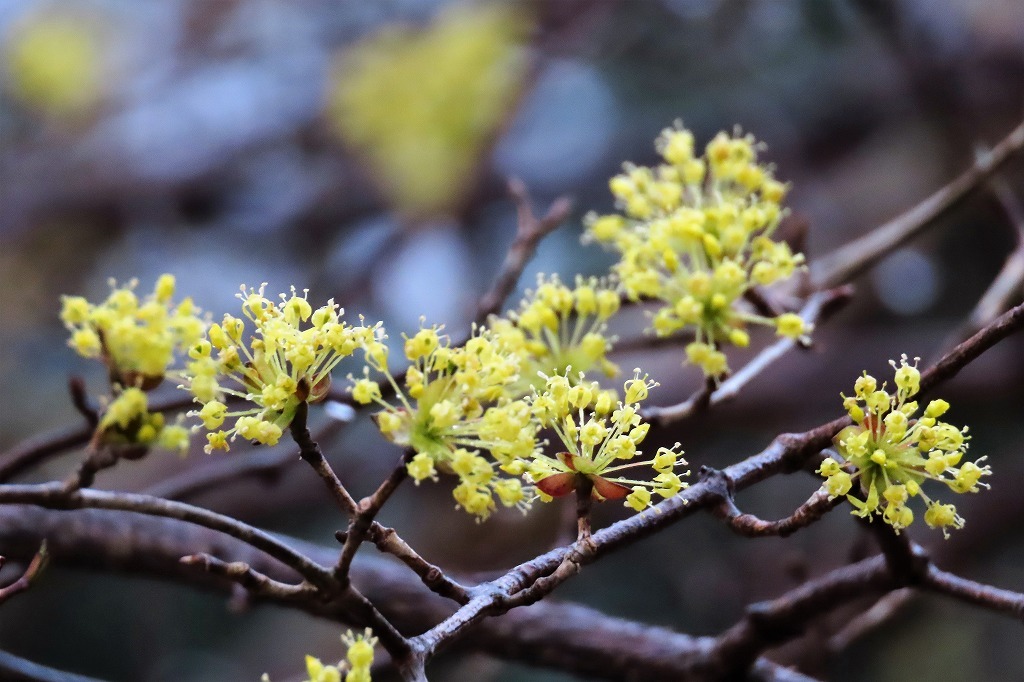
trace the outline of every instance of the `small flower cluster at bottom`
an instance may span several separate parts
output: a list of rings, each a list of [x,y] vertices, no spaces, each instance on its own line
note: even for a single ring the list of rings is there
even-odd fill
[[[909,400],[920,391],[920,373],[904,354],[898,367],[894,361],[896,391],[890,395],[884,382],[880,388],[875,378],[866,373],[855,382],[855,396],[844,397],[844,405],[855,423],[841,431],[835,438],[836,448],[847,464],[857,470],[852,473],[833,457],[826,458],[817,472],[827,478],[822,488],[833,498],[844,496],[855,507],[854,514],[870,519],[877,514],[898,532],[912,523],[915,514],[907,505],[910,498],[920,496],[928,506],[923,519],[931,528],[941,528],[948,538],[948,528],[961,529],[965,523],[952,504],[943,504],[929,497],[920,486],[927,480],[939,481],[956,493],[976,492],[989,486],[980,479],[991,474],[990,466],[978,466],[985,458],[961,463],[968,446],[967,427],[962,429],[937,419],[950,408],[945,400],[930,400],[921,417],[913,418],[919,409],[918,402]],[[858,495],[851,494],[855,480],[859,482]]]
[[[315,657],[307,655],[305,660],[308,678],[305,682],[371,682],[371,668],[374,658],[374,647],[378,640],[372,636],[372,631],[368,628],[363,633],[353,634],[350,630],[341,636],[342,643],[346,645],[347,649],[346,658],[334,665],[325,664]],[[265,674],[261,677],[261,682],[270,682],[269,675]]]

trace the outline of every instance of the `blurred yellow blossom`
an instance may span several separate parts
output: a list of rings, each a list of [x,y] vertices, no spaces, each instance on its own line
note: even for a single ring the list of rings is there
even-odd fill
[[[153,292],[141,298],[136,293],[137,279],[120,286],[110,279],[111,294],[102,302],[94,305],[81,296],[63,296],[62,301],[61,319],[72,334],[68,344],[84,357],[101,359],[108,367],[112,381],[123,386],[135,386],[148,389],[160,383],[178,355],[195,344],[203,336],[206,324],[189,297],[174,304],[175,278],[168,273],[157,279]]]
[[[131,387],[118,391],[115,398],[107,404],[102,411],[97,431],[100,442],[109,445],[134,445],[153,446],[176,452],[183,455],[187,453],[190,443],[190,430],[180,424],[166,424],[164,415],[159,412],[149,412],[147,394],[139,388]]]
[[[334,71],[329,98],[329,115],[342,137],[363,153],[381,184],[386,187],[397,207],[413,215],[434,214],[456,206],[464,190],[471,186],[470,171],[511,106],[524,73],[525,60],[519,41],[525,24],[510,5],[456,4],[444,11],[425,27],[389,26],[352,47],[340,57]]]
[[[9,90],[18,99],[27,105],[60,118],[75,117],[89,111],[102,96],[104,71],[102,48],[103,38],[100,25],[92,18],[46,10],[32,13],[12,25],[5,45],[4,56]]]

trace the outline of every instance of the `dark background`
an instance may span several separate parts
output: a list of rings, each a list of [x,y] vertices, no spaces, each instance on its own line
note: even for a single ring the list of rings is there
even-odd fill
[[[385,321],[394,338],[417,327],[420,314],[460,334],[498,268],[516,226],[504,179],[516,175],[528,185],[539,211],[563,193],[576,201],[574,217],[546,241],[521,282],[527,286],[536,272],[601,273],[611,260],[599,249],[578,244],[582,213],[612,208],[606,182],[624,160],[654,163],[653,138],[679,118],[703,141],[737,124],[765,142],[779,177],[790,182],[793,224],[805,224],[808,259],[823,254],[907,209],[947,182],[1020,121],[1024,88],[1024,6],[1014,0],[594,1],[509,2],[496,23],[455,31],[418,56],[363,65],[351,52],[399,24],[428,31],[474,14],[476,6],[424,1],[345,3],[323,0],[165,0],[158,2],[0,0],[0,447],[76,418],[63,389],[69,373],[83,374],[95,394],[103,393],[102,372],[68,350],[57,315],[61,292],[103,297],[107,278],[139,278],[144,289],[163,271],[176,274],[180,290],[216,316],[235,308],[238,284],[310,287],[313,302],[333,296],[353,313]],[[840,397],[863,368],[884,376],[887,360],[904,353],[930,360],[947,344],[1016,243],[1005,205],[984,189],[858,280],[855,300],[816,333],[814,349],[788,357],[748,387],[740,399],[667,435],[681,441],[692,464],[723,465],[758,451],[777,433],[805,429],[841,413]],[[342,655],[337,626],[273,607],[229,614],[222,598],[147,580],[51,569],[29,593],[2,607],[0,648],[59,667],[115,680],[254,680],[265,670],[276,680],[297,679],[305,652],[334,660]],[[699,516],[590,567],[556,594],[616,614],[694,634],[714,634],[737,620],[745,603],[777,594],[871,546],[842,510],[788,540],[740,540],[711,518]],[[909,535],[937,552],[939,565],[1009,589],[1022,590],[1021,342],[1012,339],[989,352],[941,392],[953,405],[949,420],[972,425],[974,456],[990,455],[993,491],[956,502],[969,523],[952,541],[916,523]],[[813,671],[834,680],[1013,679],[1024,677],[1019,623],[926,595]],[[564,536],[564,509],[541,507],[527,517],[503,513],[482,526],[453,510],[445,483],[403,489],[383,515],[428,558],[461,573],[503,568],[543,550]],[[310,472],[297,464],[274,486],[236,485],[197,501],[251,522],[329,544],[339,520]],[[362,418],[324,446],[357,495],[369,492],[397,456]],[[663,384],[651,400],[665,405],[688,395],[699,383],[675,349],[616,357],[623,369],[640,364]],[[477,656],[442,658],[430,672],[438,680],[561,680],[566,678]],[[207,459],[158,453],[100,476],[100,486],[136,490]],[[746,509],[769,517],[787,514],[819,485],[800,475],[767,482],[739,499]],[[360,76],[385,92],[358,114],[379,124],[374,143],[359,137],[337,100]],[[498,65],[484,73],[447,54],[467,44],[499,46]],[[779,654],[780,661],[822,650],[848,613]],[[411,202],[398,190],[441,175],[427,201]],[[1021,190],[1022,164],[1013,160],[999,177],[1011,197]],[[68,456],[24,480],[62,478],[75,461]],[[637,337],[643,322],[615,330],[624,340]],[[599,524],[619,516],[619,509],[600,509]]]

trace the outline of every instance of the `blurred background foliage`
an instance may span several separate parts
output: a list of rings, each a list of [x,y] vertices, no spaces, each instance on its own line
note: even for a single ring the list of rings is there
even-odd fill
[[[792,0],[539,0],[493,4],[420,0],[357,2],[266,0],[0,0],[0,390],[0,446],[76,418],[64,391],[68,375],[81,373],[100,394],[102,373],[67,350],[57,315],[59,294],[104,295],[108,276],[152,282],[161,271],[176,274],[180,291],[217,316],[232,308],[239,283],[310,287],[312,301],[333,296],[352,313],[386,321],[394,339],[425,315],[460,335],[497,269],[516,227],[505,179],[524,179],[539,209],[565,193],[577,202],[574,218],[547,240],[522,281],[528,286],[535,272],[601,273],[609,256],[578,244],[581,214],[612,207],[606,182],[624,160],[650,164],[657,131],[681,118],[702,141],[737,124],[765,141],[780,178],[792,182],[790,232],[813,260],[931,194],[1019,121],[1024,100],[1024,5],[1014,0]],[[692,464],[722,465],[757,451],[779,432],[807,428],[841,413],[838,395],[862,369],[877,372],[902,351],[931,360],[947,343],[1016,242],[1006,203],[983,191],[941,219],[940,224],[857,280],[856,301],[817,332],[815,348],[774,366],[735,402],[665,436],[682,442]],[[26,595],[2,607],[0,648],[49,664],[114,680],[254,680],[266,670],[277,680],[294,678],[307,651],[327,660],[341,655],[337,626],[266,606],[241,616],[228,612],[222,598],[147,580],[53,569]],[[746,603],[776,594],[871,548],[850,518],[838,513],[785,541],[736,539],[711,518],[698,517],[591,567],[556,594],[612,613],[697,634],[712,634],[733,623]],[[981,358],[947,388],[952,420],[972,425],[974,453],[991,456],[993,490],[964,504],[967,528],[945,544],[938,533],[914,528],[913,538],[936,548],[939,563],[1007,588],[1024,590],[1020,446],[1024,344],[1012,338]],[[831,659],[823,655],[849,611],[775,654],[835,680],[1024,679],[1018,623],[926,596]],[[504,513],[481,526],[455,511],[443,485],[403,489],[383,515],[430,559],[463,573],[501,568],[564,540],[571,523],[559,506],[545,506],[527,517]],[[202,496],[200,503],[270,528],[329,543],[339,520],[309,472],[298,464],[273,483],[247,482]],[[364,418],[348,426],[325,449],[356,493],[370,490],[397,456]],[[640,364],[663,384],[652,400],[666,404],[690,393],[699,381],[676,350],[622,352],[616,360],[625,369]],[[478,656],[452,655],[433,666],[433,680],[568,680]],[[135,491],[208,460],[199,452],[183,460],[159,452],[100,476],[99,485]],[[787,513],[819,485],[807,476],[791,476],[743,494],[741,504],[768,517]],[[1024,167],[1016,160],[1001,175],[1013,196],[1021,193]],[[61,477],[75,461],[68,456],[25,480]],[[645,321],[638,313],[616,331],[624,341],[636,338]],[[599,509],[601,524],[620,516],[620,509]]]

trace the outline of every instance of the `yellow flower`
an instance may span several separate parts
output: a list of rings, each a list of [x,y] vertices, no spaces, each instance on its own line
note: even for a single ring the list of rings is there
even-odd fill
[[[845,496],[855,508],[853,513],[868,518],[879,515],[898,531],[912,523],[914,516],[907,503],[919,495],[926,504],[925,522],[931,527],[941,528],[948,538],[948,528],[961,528],[964,522],[953,505],[938,503],[922,490],[921,485],[928,480],[940,482],[956,493],[976,492],[989,486],[980,479],[991,474],[990,467],[977,465],[986,458],[960,463],[968,446],[967,430],[936,420],[950,408],[945,400],[931,400],[921,417],[913,419],[919,410],[918,403],[910,400],[920,389],[920,371],[903,356],[898,367],[894,361],[896,390],[894,395],[879,387],[875,378],[866,373],[855,382],[855,397],[844,397],[844,405],[855,424],[838,433],[835,439],[837,451],[855,471],[851,474],[834,459],[827,457],[817,471],[827,479],[823,487],[831,498]],[[854,494],[854,481],[860,482]]]
[[[519,380],[520,359],[488,329],[478,330],[462,347],[452,347],[448,336],[438,327],[425,327],[404,341],[405,355],[411,362],[401,386],[387,367],[383,330],[363,347],[366,363],[361,380],[350,375],[352,396],[361,404],[375,403],[383,409],[374,416],[381,433],[392,442],[416,451],[406,468],[415,482],[437,478],[437,472],[456,475],[459,481],[452,494],[459,507],[483,520],[496,508],[495,498],[507,507],[526,508],[531,497],[516,479],[507,478],[522,473],[516,462],[531,455],[537,445],[536,428],[527,403],[509,396],[509,388]],[[384,400],[377,382],[369,378],[371,370],[381,373],[395,391],[392,401]],[[479,453],[488,452],[490,460]]]
[[[567,286],[556,276],[539,275],[536,288],[528,292],[517,309],[502,317],[491,316],[488,325],[500,343],[521,360],[520,379],[507,389],[511,395],[525,396],[532,388],[543,386],[543,381],[538,379],[538,372],[564,374],[570,366],[585,373],[597,368],[610,377],[619,370],[608,358],[615,339],[607,334],[607,320],[619,310],[620,297],[611,283],[599,279],[578,277],[574,287]]]
[[[247,337],[247,321],[227,314],[220,323],[211,325],[205,338],[198,339],[192,344],[184,373],[185,385],[203,407],[189,415],[199,417],[207,430],[219,429],[228,416],[235,419],[231,427],[209,435],[206,451],[229,448],[228,442],[239,436],[267,445],[275,445],[293,419],[300,403],[322,400],[329,390],[331,372],[339,362],[359,348],[375,342],[375,327],[351,326],[341,319],[343,311],[331,300],[316,310],[292,287],[290,295],[281,294],[279,302],[265,298],[265,283],[258,290],[241,287],[242,312],[253,330]],[[224,401],[228,395],[250,402],[253,406],[228,413]],[[370,385],[364,387],[366,398],[373,399]]]
[[[207,326],[189,297],[175,305],[172,300],[175,287],[174,276],[166,274],[159,278],[153,291],[140,300],[135,292],[137,281],[132,279],[127,285],[120,286],[110,279],[111,292],[105,301],[93,305],[81,296],[66,296],[62,298],[61,319],[72,334],[68,344],[84,357],[102,359],[107,365],[114,380],[123,386],[140,387],[147,390],[159,384],[181,353],[201,339]]]
[[[620,259],[613,268],[626,295],[632,300],[657,299],[663,306],[653,313],[652,330],[661,337],[693,329],[697,346],[687,349],[688,360],[701,367],[709,377],[728,372],[725,355],[714,354],[722,344],[745,346],[751,340],[745,328],[749,323],[776,327],[780,335],[798,338],[810,331],[794,313],[773,319],[754,314],[741,301],[752,286],[769,285],[791,276],[805,261],[785,244],[771,239],[784,212],[781,206],[786,187],[773,178],[771,168],[758,161],[759,146],[752,137],[719,133],[707,146],[702,158],[695,158],[693,134],[678,125],[664,130],[654,145],[665,162],[653,168],[624,164],[623,173],[611,179],[610,189],[624,215],[587,216],[585,240],[597,241],[617,251]]]
[[[635,370],[634,377],[623,384],[625,402],[619,402],[611,414],[597,408],[597,401],[602,392],[596,383],[586,382],[585,375],[579,373],[577,383],[569,389],[568,377],[557,374],[545,377],[545,386],[534,395],[531,402],[534,414],[541,426],[552,429],[559,439],[562,450],[553,457],[538,451],[534,453],[527,475],[546,500],[572,493],[583,479],[589,479],[595,500],[624,499],[625,505],[639,511],[651,505],[651,492],[665,498],[671,497],[687,486],[673,470],[686,464],[675,446],[671,449],[661,448],[652,460],[629,461],[642,454],[637,448],[645,438],[650,425],[642,423],[638,412],[639,404],[657,384]],[[651,467],[656,474],[653,480],[636,480],[622,476],[620,472],[637,467]],[[581,396],[588,400],[573,400]]]

